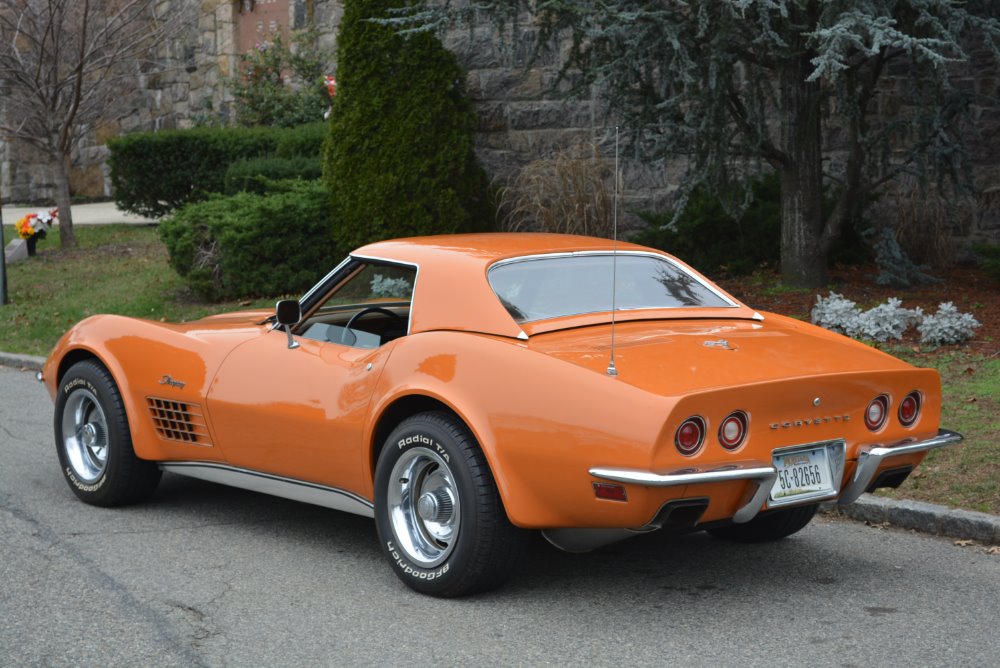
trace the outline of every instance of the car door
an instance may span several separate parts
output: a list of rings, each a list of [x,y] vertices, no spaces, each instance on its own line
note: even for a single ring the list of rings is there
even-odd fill
[[[290,336],[278,329],[270,330],[236,348],[224,361],[210,387],[207,401],[217,436],[231,466],[353,491],[363,489],[364,426],[372,393],[392,348],[391,341],[406,334],[415,269],[367,262],[350,268],[349,274],[308,312]]]

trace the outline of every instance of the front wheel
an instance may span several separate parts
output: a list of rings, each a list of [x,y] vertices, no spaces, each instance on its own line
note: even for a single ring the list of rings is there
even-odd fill
[[[512,525],[508,519],[487,462],[468,429],[452,415],[444,412],[428,412],[405,419],[389,436],[378,459],[375,478],[375,520],[380,543],[396,574],[404,583],[418,592],[443,597],[456,597],[489,590],[501,585],[510,575],[526,545],[526,533]]]
[[[158,484],[161,473],[156,463],[139,459],[134,452],[123,401],[119,389],[108,371],[95,361],[82,361],[72,366],[61,379],[55,409],[54,427],[58,456],[64,477],[74,493],[86,503],[101,506],[113,506],[136,502],[152,493]]]
[[[747,543],[773,541],[789,536],[799,531],[809,524],[819,507],[814,504],[764,512],[758,515],[748,522],[743,524],[736,524],[707,530],[712,535],[723,539]]]

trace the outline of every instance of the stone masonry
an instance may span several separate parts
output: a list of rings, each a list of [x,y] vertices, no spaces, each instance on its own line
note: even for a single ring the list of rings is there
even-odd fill
[[[342,9],[341,0],[162,0],[171,9],[192,14],[186,31],[161,50],[159,67],[138,75],[128,110],[84,137],[74,158],[72,181],[75,195],[110,197],[106,139],[124,133],[229,122],[232,116],[226,82],[235,72],[238,54],[272,32],[313,26],[320,35],[319,46],[333,56]],[[480,115],[476,150],[488,173],[501,184],[527,162],[550,155],[555,148],[599,146],[603,155],[613,155],[613,129],[593,94],[562,100],[570,82],[557,80],[564,54],[558,49],[539,58],[526,68],[538,31],[526,20],[512,37],[499,41],[489,27],[457,28],[442,36],[445,44],[467,69],[467,87]],[[971,145],[977,183],[983,193],[960,232],[1000,243],[1000,145],[1000,107],[974,107],[981,133]],[[24,146],[1,144],[0,149],[0,193],[5,201],[31,202],[52,200],[52,180]],[[625,208],[655,210],[666,207],[683,165],[650,165],[624,160]],[[978,66],[989,58],[976,52],[959,84],[986,95],[998,96],[1000,76],[994,66]],[[889,76],[879,113],[891,114],[901,95],[892,95],[898,83]],[[836,146],[830,146],[833,164],[837,163]]]

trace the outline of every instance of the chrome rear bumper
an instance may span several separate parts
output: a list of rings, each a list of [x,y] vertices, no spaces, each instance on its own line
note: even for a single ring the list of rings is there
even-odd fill
[[[837,503],[843,505],[853,503],[867,490],[884,460],[927,451],[956,444],[963,440],[963,436],[956,432],[940,428],[938,435],[932,438],[920,441],[907,439],[888,445],[875,444],[861,447],[858,453],[857,464],[853,478],[842,490]]]
[[[769,463],[757,461],[743,461],[711,469],[690,467],[662,474],[642,470],[596,467],[589,469],[589,473],[597,478],[618,482],[656,487],[667,487],[748,480],[755,483],[756,487],[732,517],[732,521],[737,524],[748,522],[756,516],[769,496],[777,475],[775,468]],[[865,445],[860,448],[854,476],[841,490],[837,498],[839,504],[851,503],[867,490],[884,460],[926,451],[955,444],[963,439],[962,435],[949,430],[941,429],[936,437],[920,441],[906,439],[887,446],[879,444]]]
[[[595,467],[588,471],[594,477],[620,482],[638,484],[656,487],[666,487],[748,480],[756,483],[757,488],[733,516],[734,523],[746,523],[756,515],[768,497],[777,475],[775,468],[769,464],[757,461],[748,461],[711,469],[691,467],[664,474],[657,474],[649,471]]]

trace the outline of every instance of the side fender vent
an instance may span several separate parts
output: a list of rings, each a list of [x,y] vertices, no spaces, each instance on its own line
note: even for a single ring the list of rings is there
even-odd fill
[[[156,431],[161,437],[171,440],[187,443],[206,446],[212,446],[204,416],[200,405],[152,397],[147,397],[147,403]]]

